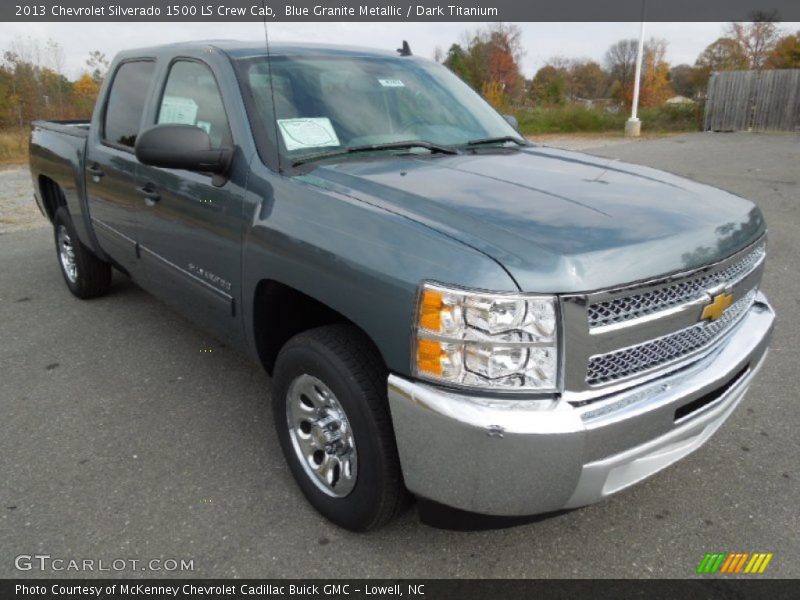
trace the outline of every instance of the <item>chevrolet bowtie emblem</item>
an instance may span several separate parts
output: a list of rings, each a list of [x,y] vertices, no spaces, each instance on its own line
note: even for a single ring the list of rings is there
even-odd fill
[[[734,297],[732,293],[727,293],[723,292],[713,296],[711,303],[705,306],[701,316],[701,320],[709,320],[714,321],[720,318],[724,312],[733,302]]]

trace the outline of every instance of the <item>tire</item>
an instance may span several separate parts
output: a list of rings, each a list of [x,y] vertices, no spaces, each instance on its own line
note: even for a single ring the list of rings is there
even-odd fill
[[[109,291],[112,274],[110,264],[101,260],[87,247],[81,243],[66,207],[62,206],[57,209],[54,218],[54,234],[58,263],[65,281],[72,294],[81,299],[88,299],[104,295]]]
[[[274,372],[273,403],[274,419],[281,447],[295,479],[309,502],[330,521],[351,531],[366,531],[380,527],[400,513],[406,505],[408,496],[403,482],[386,395],[386,370],[373,346],[362,332],[348,325],[330,325],[303,332],[290,339],[279,353]]]

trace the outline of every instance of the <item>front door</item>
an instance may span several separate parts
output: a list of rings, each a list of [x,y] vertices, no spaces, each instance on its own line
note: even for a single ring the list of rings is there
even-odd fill
[[[139,164],[138,183],[143,208],[140,213],[140,248],[146,274],[145,288],[179,308],[181,312],[226,339],[235,339],[241,334],[237,302],[240,292],[242,216],[243,189],[234,181],[219,181],[206,173],[160,168]],[[213,73],[203,62],[182,58],[170,66],[157,113],[157,123],[191,124],[204,129],[210,136],[213,147],[231,147],[233,143],[224,105]]]

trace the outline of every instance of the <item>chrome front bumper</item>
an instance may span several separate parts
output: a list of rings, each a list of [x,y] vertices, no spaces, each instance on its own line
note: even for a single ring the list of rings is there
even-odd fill
[[[388,396],[405,482],[409,490],[422,497],[463,510],[490,515],[528,515],[594,503],[661,470],[700,447],[733,412],[763,362],[772,331],[775,313],[760,292],[752,308],[736,327],[706,356],[689,366],[661,378],[610,395],[579,407],[557,396],[543,401],[493,399],[451,392],[391,375],[388,382]]]

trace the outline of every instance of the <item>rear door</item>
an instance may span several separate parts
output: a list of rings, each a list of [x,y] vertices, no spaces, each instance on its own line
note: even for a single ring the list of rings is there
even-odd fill
[[[137,213],[141,209],[142,197],[136,190],[137,183],[136,176],[138,162],[134,155],[134,145],[142,123],[145,106],[151,91],[156,62],[152,60],[138,59],[121,62],[114,72],[98,127],[94,127],[90,134],[85,163],[85,175],[88,204],[94,231],[103,250],[133,275],[139,274],[137,255],[138,229]]]
[[[141,193],[140,232],[141,255],[145,268],[148,289],[221,337],[229,338],[240,335],[236,300],[240,293],[241,263],[242,202],[244,182],[222,181],[207,173],[155,167],[139,164],[138,185]],[[156,124],[177,123],[195,125],[209,133],[213,147],[231,147],[234,143],[224,102],[212,70],[205,62],[191,58],[178,58],[169,65],[165,80],[157,94]]]

